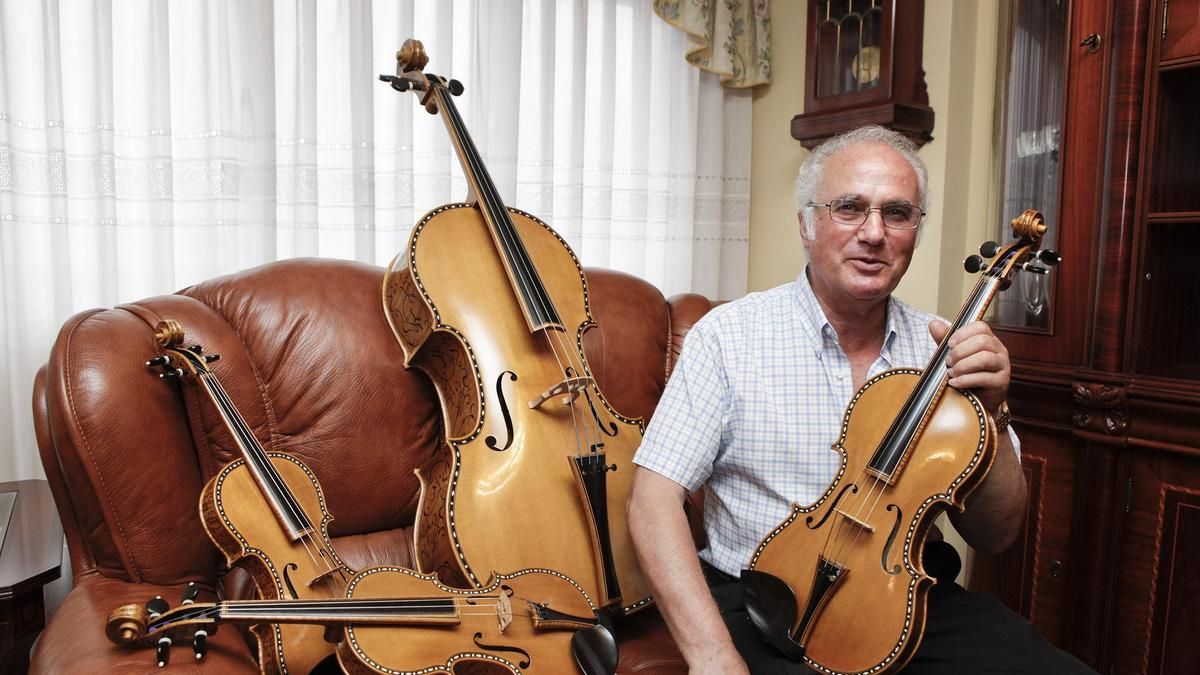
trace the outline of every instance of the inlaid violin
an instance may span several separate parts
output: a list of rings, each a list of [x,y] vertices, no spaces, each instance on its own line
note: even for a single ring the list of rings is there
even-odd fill
[[[353,573],[336,554],[329,540],[328,525],[332,520],[321,488],[310,468],[289,454],[265,451],[209,366],[219,355],[205,354],[199,345],[183,348],[184,331],[176,321],[166,319],[156,326],[156,339],[162,354],[147,361],[148,366],[161,368],[160,377],[185,379],[196,384],[216,408],[242,456],[224,467],[202,488],[199,513],[206,532],[231,567],[237,565],[249,573],[261,598],[273,600],[307,600],[341,598]],[[318,664],[334,654],[334,646],[323,639],[323,628],[313,625],[261,623],[250,627],[259,644],[259,663],[264,672],[310,673]]]
[[[595,608],[572,579],[548,570],[528,570],[495,576],[490,586],[466,591],[447,587],[432,577],[394,566],[363,570],[349,581],[345,598],[309,600],[257,600],[204,603],[188,602],[172,610],[159,597],[144,606],[127,604],[110,613],[105,632],[113,643],[129,647],[161,645],[166,643],[204,640],[216,632],[220,623],[302,626],[324,633],[330,646],[336,641],[339,665],[346,673],[451,673],[461,665],[475,662],[489,664],[516,675],[579,672],[588,675],[611,675],[616,669],[616,648],[611,634],[595,620]]]
[[[988,267],[978,255],[966,259],[967,271],[984,273],[924,370],[896,369],[882,373],[865,383],[850,401],[835,450],[843,456],[840,469],[827,491],[811,506],[794,505],[790,516],[763,538],[741,578],[748,614],[768,641],[788,656],[826,674],[882,673],[903,667],[918,647],[924,627],[928,591],[934,582],[923,567],[923,545],[936,517],[951,507],[962,510],[967,496],[984,480],[996,455],[997,437],[995,423],[972,393],[947,386],[949,339],[960,328],[983,317],[990,302],[1018,270],[1043,274],[1060,260],[1057,252],[1036,249],[1046,228],[1041,214],[1031,209],[1012,222],[1016,240],[1003,247],[988,241],[980,252],[995,260]]]

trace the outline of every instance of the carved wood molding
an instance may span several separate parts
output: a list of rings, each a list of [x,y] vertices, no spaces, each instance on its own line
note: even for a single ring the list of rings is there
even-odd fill
[[[1122,436],[1127,434],[1129,429],[1129,412],[1126,387],[1100,383],[1075,381],[1073,385],[1074,411],[1072,419],[1077,428],[1113,436]]]

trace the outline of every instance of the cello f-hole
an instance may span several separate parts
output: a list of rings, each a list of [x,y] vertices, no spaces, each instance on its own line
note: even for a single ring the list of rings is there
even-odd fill
[[[507,437],[503,446],[498,448],[495,436],[490,435],[484,440],[487,447],[494,451],[501,452],[506,450],[511,446],[514,436],[514,432],[511,414],[507,402],[503,389],[503,381],[506,375],[510,381],[515,381],[518,379],[516,374],[511,371],[506,370],[497,377],[496,384],[496,391],[503,418],[505,423]]]

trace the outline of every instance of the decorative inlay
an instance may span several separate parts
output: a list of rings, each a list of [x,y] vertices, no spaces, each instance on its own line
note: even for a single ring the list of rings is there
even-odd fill
[[[1125,435],[1129,428],[1129,417],[1126,392],[1125,387],[1091,382],[1075,382],[1073,386],[1075,407],[1073,422],[1079,428],[1111,435]]]

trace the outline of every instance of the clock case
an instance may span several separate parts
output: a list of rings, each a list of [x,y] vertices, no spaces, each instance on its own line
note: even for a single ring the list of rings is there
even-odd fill
[[[922,64],[924,0],[808,0],[805,88],[805,111],[791,119],[791,134],[805,147],[811,149],[830,136],[869,123],[879,124],[904,133],[920,145],[932,140],[935,112],[928,106],[928,94]],[[838,49],[836,28],[840,24],[844,35],[857,36],[856,29],[866,30],[862,47],[875,46],[879,47],[879,76],[874,82],[859,83],[855,77],[851,65],[855,51],[843,45]]]

